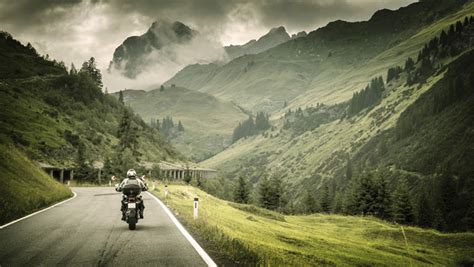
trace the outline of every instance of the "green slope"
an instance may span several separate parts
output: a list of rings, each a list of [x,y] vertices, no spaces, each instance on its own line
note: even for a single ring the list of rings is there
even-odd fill
[[[424,43],[423,38],[432,38],[438,31],[427,32],[420,38],[413,38],[420,30],[439,21],[447,21],[447,17],[464,10],[472,10],[472,2],[466,7],[461,7],[465,1],[421,1],[395,11],[383,10],[376,12],[369,21],[351,23],[340,21],[333,22],[324,27],[310,33],[305,37],[289,41],[259,54],[240,57],[209,73],[200,68],[186,69],[167,82],[179,85],[189,84],[188,79],[196,80],[199,75],[206,75],[207,82],[190,88],[197,89],[223,99],[233,101],[247,109],[254,111],[275,111],[282,108],[284,102],[296,101],[290,107],[302,106],[319,103],[335,103],[349,98],[353,92],[366,84],[374,75],[378,75],[394,62],[390,60],[381,60],[387,51],[396,47],[404,47],[395,53],[396,61],[417,52]],[[411,38],[409,47],[402,43]]]
[[[216,71],[218,70],[219,66],[213,63],[208,64],[197,64],[189,65],[184,68],[177,73],[173,78],[163,84],[166,87],[170,87],[178,81],[177,85],[181,87],[190,89],[197,90],[205,85],[214,76]]]
[[[457,218],[468,218],[467,213],[473,200],[469,195],[473,193],[471,160],[473,115],[472,108],[472,94],[463,96],[448,107],[436,113],[429,111],[436,110],[433,101],[452,98],[452,86],[458,78],[462,80],[466,91],[472,92],[472,64],[473,60],[472,43],[462,41],[452,43],[457,47],[465,49],[463,54],[437,61],[438,69],[424,83],[406,84],[408,74],[404,73],[387,85],[380,103],[352,117],[345,117],[308,129],[304,132],[291,128],[287,129],[283,127],[283,119],[274,121],[277,130],[265,134],[242,140],[202,164],[219,169],[222,176],[233,178],[243,175],[249,177],[252,182],[256,182],[265,175],[277,175],[285,177],[290,185],[288,190],[297,196],[290,199],[290,206],[301,208],[302,192],[309,190],[317,192],[323,184],[330,184],[334,201],[338,194],[341,199],[349,193],[344,191],[350,182],[345,178],[345,168],[348,157],[353,159],[355,168],[358,173],[375,169],[381,165],[391,169],[390,182],[393,187],[403,178],[410,178],[415,199],[423,189],[429,188],[429,181],[438,182],[438,176],[452,166],[452,173],[456,178],[457,189],[456,198],[467,203],[458,205]],[[461,35],[468,39],[474,34],[472,24]],[[467,223],[463,222],[452,228],[459,230],[468,229]],[[411,134],[398,137],[398,131],[406,132],[408,128]],[[311,123],[310,119],[303,119],[303,123]]]
[[[179,87],[167,87],[162,92],[158,89],[149,91],[140,91],[128,90],[123,92],[125,102],[138,114],[146,121],[150,121],[150,119],[159,119],[160,121],[167,116],[171,116],[175,123],[182,122],[186,130],[171,139],[171,143],[184,154],[188,157],[196,161],[200,161],[209,157],[221,151],[230,144],[234,127],[241,121],[245,120],[248,117],[237,107],[230,103],[219,100],[212,96],[207,94]]]
[[[444,12],[435,19],[427,24],[420,27],[415,31],[410,31],[410,34],[404,38],[400,38],[391,46],[374,57],[367,61],[361,61],[357,62],[356,67],[335,77],[323,76],[314,80],[309,90],[292,101],[288,106],[286,110],[291,108],[315,105],[317,103],[324,103],[328,104],[341,102],[350,98],[355,90],[359,90],[366,85],[371,78],[380,75],[386,75],[387,68],[397,65],[403,66],[405,58],[411,57],[416,59],[417,54],[424,44],[434,37],[439,35],[442,30],[447,30],[451,24],[467,16],[474,15],[474,3],[468,1],[462,8],[453,10],[452,12]],[[421,17],[424,15],[415,13],[413,14]]]
[[[67,188],[51,178],[35,164],[28,159],[14,147],[0,144],[0,173],[2,174],[0,178],[0,224],[2,224],[28,214],[66,198],[72,196],[71,191]]]
[[[11,61],[15,61],[15,65],[24,72],[2,72],[0,76],[7,77],[0,82],[0,115],[2,119],[0,123],[0,139],[2,143],[13,143],[28,155],[30,159],[46,162],[55,165],[73,165],[77,157],[78,146],[84,145],[86,159],[90,162],[97,160],[103,161],[113,153],[118,142],[117,133],[119,122],[123,114],[124,108],[118,101],[111,96],[103,94],[90,77],[83,73],[70,76],[60,64],[42,58],[6,34],[2,34],[0,41],[0,56],[9,60],[0,62],[1,70],[7,70]],[[132,117],[132,126],[138,136],[138,149],[142,160],[154,161],[167,158],[176,159],[181,157],[164,139],[159,133],[151,129],[137,116]]]
[[[345,266],[405,266],[473,264],[474,233],[446,234],[431,230],[425,230],[414,227],[404,227],[407,242],[399,225],[385,222],[369,217],[348,216],[317,214],[306,216],[287,216],[248,205],[237,204],[221,200],[193,187],[177,185],[168,186],[170,194],[164,200],[187,226],[218,264],[229,265],[233,264],[251,266],[259,265],[292,266],[336,265]],[[199,220],[193,220],[193,199],[199,196]]]

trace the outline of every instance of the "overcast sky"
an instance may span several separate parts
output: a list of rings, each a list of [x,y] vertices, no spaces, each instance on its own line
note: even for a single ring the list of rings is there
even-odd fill
[[[377,10],[383,8],[395,9],[416,1],[410,0],[128,0],[0,0],[0,30],[8,31],[16,38],[25,43],[30,42],[41,52],[59,60],[64,60],[68,66],[72,61],[77,65],[91,56],[96,57],[101,68],[106,68],[115,48],[121,44],[127,36],[143,34],[155,19],[178,20],[224,44],[241,44],[265,34],[272,27],[283,25],[290,34],[303,30],[308,32],[325,25],[329,22],[338,19],[352,21],[368,19]]]

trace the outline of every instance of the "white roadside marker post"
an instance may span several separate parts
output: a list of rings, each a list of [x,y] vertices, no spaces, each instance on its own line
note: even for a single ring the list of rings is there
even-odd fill
[[[194,199],[194,219],[195,221],[198,217],[198,199],[196,196]]]
[[[165,200],[167,198],[168,192],[168,188],[166,184],[164,190],[164,194]]]
[[[115,181],[117,179],[115,178],[117,177],[113,176],[112,176],[110,181],[109,179],[109,186],[112,186],[112,181]]]

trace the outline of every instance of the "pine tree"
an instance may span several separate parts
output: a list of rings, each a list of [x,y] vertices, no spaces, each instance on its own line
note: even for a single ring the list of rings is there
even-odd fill
[[[440,35],[440,43],[442,46],[446,46],[448,43],[448,36],[444,30],[443,29]]]
[[[376,216],[381,218],[383,219],[387,219],[391,217],[391,198],[387,183],[386,178],[387,173],[384,171],[379,171],[378,173],[378,177],[376,181],[377,194],[375,202],[376,206],[375,210]]]
[[[84,181],[91,181],[92,175],[92,169],[87,165],[86,160],[86,146],[81,141],[78,146],[77,156],[76,160],[76,164],[77,168],[76,167],[75,175],[76,179]]]
[[[234,201],[238,203],[248,203],[249,199],[249,194],[250,194],[247,181],[244,177],[240,176],[238,180],[237,184],[234,191]]]
[[[270,128],[269,118],[268,115],[263,112],[258,112],[256,117],[255,124],[255,132],[266,130],[266,129]]]
[[[448,32],[447,36],[448,35],[449,42],[452,41],[455,35],[455,31],[454,24],[451,24],[449,28]]]
[[[84,62],[79,72],[82,73],[86,73],[89,75],[99,88],[103,88],[102,77],[100,70],[97,68],[94,56],[89,59],[89,61]]]
[[[119,98],[118,99],[120,103],[124,105],[124,96],[122,90],[120,90],[119,93]]]
[[[76,68],[74,64],[75,63],[71,63],[70,71],[69,74],[72,75],[77,75],[77,73],[78,73]]]
[[[406,61],[405,60],[405,64],[404,71],[409,72],[414,69],[415,63],[411,57],[408,57]]]
[[[433,222],[433,213],[431,205],[427,195],[426,191],[423,191],[421,195],[420,195],[418,199],[418,203],[416,207],[416,222],[418,226],[424,227],[428,228],[432,226]]]
[[[432,227],[438,230],[443,231],[447,229],[447,227],[446,222],[442,213],[439,209],[435,209],[433,214],[433,218]]]
[[[459,33],[463,30],[463,26],[461,22],[459,21],[456,22],[455,30],[458,34]]]
[[[123,151],[127,148],[131,150],[135,156],[137,154],[138,146],[138,131],[132,127],[132,117],[133,113],[129,110],[125,108],[123,112],[122,118],[121,118],[117,134],[119,141],[118,147],[119,151]]]
[[[308,190],[305,195],[303,202],[304,202],[305,210],[306,213],[309,214],[316,212],[317,210],[316,202],[310,190]]]
[[[178,131],[181,132],[185,131],[185,130],[181,122],[182,121],[179,121],[178,126]]]
[[[413,215],[413,208],[411,202],[410,197],[406,183],[403,179],[399,183],[397,188],[394,193],[393,198],[393,205],[392,209],[394,221],[404,224],[409,224],[414,222]]]
[[[274,176],[270,181],[270,204],[269,208],[273,210],[277,210],[278,209],[282,206],[281,203],[282,198],[283,194],[283,182],[280,176]]]
[[[355,206],[357,213],[360,213],[364,215],[372,215],[376,214],[377,208],[377,188],[374,182],[373,176],[369,173],[364,173],[359,179],[356,187],[355,194]]]
[[[337,193],[334,198],[333,211],[333,213],[339,214],[343,212],[343,203],[342,199],[341,194]]]
[[[451,215],[455,210],[455,206],[457,195],[456,182],[453,177],[450,166],[449,165],[445,167],[442,175],[437,177],[436,192],[436,202],[437,210],[440,214],[445,227],[448,227],[457,223],[456,219]],[[445,228],[440,230],[446,230]]]
[[[38,56],[39,56],[39,55],[35,48],[31,45],[32,44],[28,42],[26,46],[26,47],[33,55]]]
[[[272,190],[271,189],[271,185],[269,179],[266,177],[260,178],[258,190],[258,195],[259,205],[264,208],[269,209],[271,208],[271,197],[270,195]]]
[[[469,25],[469,20],[467,16],[466,16],[463,23],[463,27],[465,27]]]
[[[321,190],[320,205],[322,211],[326,213],[329,213],[330,211],[330,204],[329,189],[327,184],[325,184],[322,188]]]

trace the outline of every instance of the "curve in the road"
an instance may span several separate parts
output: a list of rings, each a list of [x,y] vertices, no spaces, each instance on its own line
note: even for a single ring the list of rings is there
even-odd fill
[[[145,212],[145,219],[140,220],[135,231],[128,230],[127,224],[121,221],[120,205],[121,193],[113,193],[112,188],[100,188],[74,188],[77,195],[74,199],[57,204],[47,209],[11,224],[0,230],[0,266],[61,265],[86,265],[109,266],[123,265],[168,266],[216,266],[211,259],[207,260],[203,254],[199,252],[199,248],[207,255],[197,243],[197,248],[186,235],[192,238],[163,203],[150,194],[143,194],[146,207]]]

